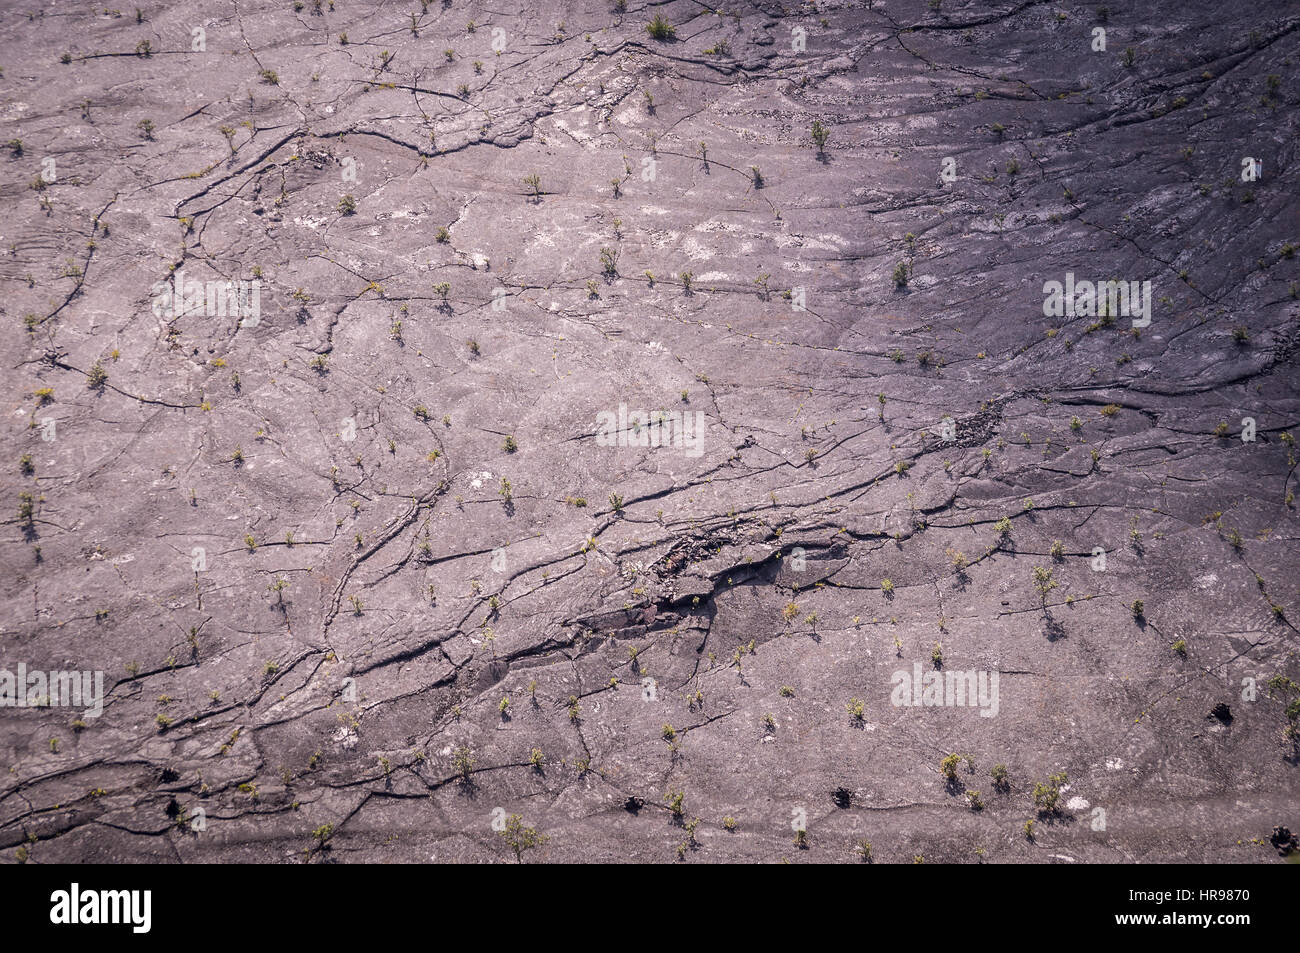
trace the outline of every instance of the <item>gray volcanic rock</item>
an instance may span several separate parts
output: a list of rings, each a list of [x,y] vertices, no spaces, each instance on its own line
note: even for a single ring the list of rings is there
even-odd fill
[[[0,16],[5,357],[0,702],[0,798],[0,848],[6,861],[489,861],[1268,862],[1300,823],[1296,452],[1300,9],[1282,2],[1251,5],[1249,18],[1203,0],[1094,8],[1025,2],[764,3],[709,12],[694,2],[485,5],[466,1],[224,0],[103,11],[66,0],[19,0]],[[102,672],[102,713],[55,683],[27,682],[28,672]],[[1094,305],[1064,289],[1114,280],[1135,297]]]

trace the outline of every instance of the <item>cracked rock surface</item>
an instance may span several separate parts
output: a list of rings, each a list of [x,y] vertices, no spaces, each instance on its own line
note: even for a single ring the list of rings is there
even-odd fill
[[[0,848],[6,861],[770,862],[1279,862],[1270,831],[1300,828],[1296,467],[1300,8],[1266,1],[1241,14],[1203,0],[1097,6],[1035,2],[744,2],[715,13],[696,3],[537,3],[215,0],[104,10],[62,0],[19,0],[0,14],[4,441],[0,669],[103,672],[103,714],[66,706],[0,707]],[[1111,313],[1045,314],[1045,282],[1150,282],[1150,321]],[[165,307],[165,288],[258,283],[253,316]],[[964,705],[921,703],[965,673],[996,693]]]

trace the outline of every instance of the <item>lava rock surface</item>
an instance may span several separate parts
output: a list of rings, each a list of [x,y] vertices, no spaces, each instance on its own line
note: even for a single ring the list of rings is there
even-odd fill
[[[62,707],[0,708],[0,849],[6,862],[482,862],[1274,862],[1299,828],[1296,466],[1300,9],[1286,3],[1053,4],[1030,1],[749,2],[713,13],[694,3],[536,3],[189,0],[116,11],[63,0],[19,0],[0,14],[4,449],[0,669],[104,672],[102,715]],[[1112,313],[1048,316],[1048,282],[1150,281],[1150,324]],[[257,288],[257,313],[209,313],[222,282]],[[204,308],[170,314],[163,294],[179,276],[206,289]],[[926,704],[928,686],[966,678],[976,704]]]

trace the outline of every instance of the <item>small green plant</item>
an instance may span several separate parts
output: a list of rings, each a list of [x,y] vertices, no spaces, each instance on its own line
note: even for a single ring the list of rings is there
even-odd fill
[[[647,31],[651,38],[661,42],[666,42],[675,39],[676,35],[675,27],[661,16],[660,14],[656,14],[653,20],[646,27]]]
[[[1059,587],[1051,568],[1042,566],[1035,566],[1032,571],[1032,581],[1040,596],[1040,604],[1045,608],[1047,599],[1051,591]]]
[[[468,783],[476,762],[469,747],[465,745],[459,745],[452,752],[452,762],[453,770],[462,783]],[[459,705],[453,712],[458,715]]]
[[[617,276],[617,253],[606,247],[600,248],[600,260],[603,272],[608,277],[613,277]]]
[[[954,782],[957,780],[957,771],[962,760],[962,756],[954,753],[947,756],[940,761],[940,769],[943,776],[947,781]]]
[[[356,201],[353,195],[349,194],[345,194],[340,200],[338,204],[338,209],[344,216],[350,216],[356,214]]]
[[[814,120],[810,132],[811,139],[815,143],[819,155],[824,154],[825,147],[829,137],[829,132],[819,120]]]
[[[525,851],[538,847],[549,839],[548,835],[540,833],[536,828],[525,826],[520,815],[511,813],[506,820],[505,827],[498,833],[515,854],[517,863],[522,863],[522,856]]]
[[[1033,799],[1041,814],[1053,814],[1059,809],[1059,800],[1061,789],[1068,781],[1067,773],[1063,771],[1050,776],[1046,782],[1037,782],[1033,790]]]

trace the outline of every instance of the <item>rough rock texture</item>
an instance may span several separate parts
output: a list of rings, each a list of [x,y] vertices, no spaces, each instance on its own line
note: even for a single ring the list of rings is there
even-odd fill
[[[713,13],[698,4],[483,3],[233,0],[102,10],[66,0],[18,0],[0,15],[4,316],[1,668],[103,671],[105,710],[0,708],[0,846],[7,861],[514,861],[601,861],[828,861],[927,862],[1278,861],[1269,832],[1298,826],[1296,534],[1298,80],[1300,10],[1285,2],[1080,5],[1036,2],[747,2]],[[1045,316],[1045,282],[1150,281],[1150,326],[1121,315]],[[159,291],[179,273],[191,282],[261,281],[258,317],[166,313]],[[918,672],[998,677],[997,707],[895,705]],[[607,439],[619,411],[703,415],[699,446],[641,446],[654,424]],[[658,14],[676,37],[649,35]]]

